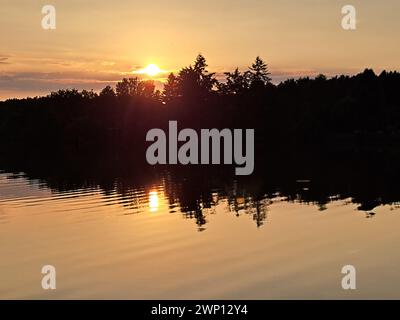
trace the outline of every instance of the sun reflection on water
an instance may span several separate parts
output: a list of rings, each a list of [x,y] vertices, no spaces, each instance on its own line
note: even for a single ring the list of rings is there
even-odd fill
[[[149,208],[150,212],[157,212],[159,207],[159,197],[157,191],[150,191],[149,194]]]

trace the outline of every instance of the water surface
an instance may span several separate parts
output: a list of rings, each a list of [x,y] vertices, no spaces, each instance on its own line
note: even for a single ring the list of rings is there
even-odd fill
[[[82,299],[87,298],[160,299],[203,299],[354,298],[400,298],[400,215],[396,203],[378,205],[373,211],[362,211],[352,198],[332,197],[324,204],[292,199],[278,192],[255,196],[245,191],[237,180],[205,193],[195,192],[165,173],[139,186],[129,187],[117,179],[107,183],[107,190],[95,184],[50,187],[49,182],[27,176],[23,173],[12,173],[3,172],[0,177],[0,298],[61,298]],[[357,268],[357,290],[347,292],[341,288],[341,267],[349,263]],[[41,267],[48,264],[55,265],[57,272],[57,290],[47,292],[41,288]],[[292,182],[305,194],[312,190],[312,180],[304,178]],[[188,182],[194,186],[201,182],[194,179]]]

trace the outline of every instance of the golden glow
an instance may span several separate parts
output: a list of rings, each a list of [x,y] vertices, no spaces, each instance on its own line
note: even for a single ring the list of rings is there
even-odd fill
[[[142,73],[146,74],[150,76],[155,76],[161,72],[161,69],[155,64],[149,64],[146,68],[142,69]]]
[[[328,76],[359,73],[367,67],[379,72],[383,69],[399,69],[400,44],[399,40],[400,20],[396,15],[400,10],[400,0],[386,0],[382,6],[378,1],[352,1],[363,17],[355,32],[346,32],[340,27],[342,17],[337,1],[319,1],[317,14],[314,1],[300,0],[301,5],[293,5],[286,1],[256,1],[250,6],[243,1],[216,0],[204,7],[201,26],[198,22],[198,6],[183,0],[169,1],[157,1],[157,9],[145,2],[124,1],[124,5],[115,5],[111,16],[109,0],[97,0],[96,13],[90,24],[83,17],[93,17],[92,6],[84,6],[78,1],[66,1],[62,8],[64,16],[73,16],[77,18],[64,20],[62,31],[50,40],[41,27],[32,28],[37,22],[38,6],[27,0],[22,11],[20,1],[1,1],[2,7],[8,13],[0,18],[0,39],[7,39],[7,49],[0,47],[0,72],[3,76],[0,88],[0,99],[48,94],[50,90],[73,86],[80,90],[88,87],[98,91],[130,74],[139,74],[139,69],[147,69],[147,64],[158,64],[163,73],[171,69],[180,69],[192,63],[199,51],[206,56],[210,71],[216,72],[231,71],[237,66],[244,72],[258,54],[268,63],[276,83],[289,77],[312,76],[324,73]],[[146,77],[158,77],[156,68],[150,66],[149,73],[141,73]],[[224,28],[214,28],[215,21],[224,21]],[[182,18],[183,7],[186,16],[193,16],[190,20]],[[113,37],[102,36],[102,29]],[[260,34],[259,30],[275,30]],[[44,70],[52,79],[43,76]],[[164,23],[168,16],[168,26]],[[9,29],[14,30],[11,37]]]
[[[149,206],[150,212],[156,212],[158,210],[159,206],[159,200],[158,193],[156,191],[153,191],[149,192]]]

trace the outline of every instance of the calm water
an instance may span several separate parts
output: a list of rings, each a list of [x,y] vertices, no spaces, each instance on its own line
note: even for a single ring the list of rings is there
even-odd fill
[[[3,172],[0,177],[0,298],[97,298],[170,299],[225,298],[230,299],[307,298],[400,298],[400,212],[395,204],[378,205],[372,212],[358,210],[360,206],[349,198],[333,197],[323,205],[307,201],[291,200],[277,192],[272,195],[254,197],[243,191],[238,182],[228,183],[207,193],[192,195],[188,188],[173,181],[167,173],[141,186],[126,188],[117,178],[105,188],[92,183],[70,184],[65,188],[49,186],[49,181]],[[352,263],[357,269],[357,291],[344,291],[341,287],[341,267]],[[57,272],[57,291],[44,291],[41,287],[41,267],[47,264],[55,265]],[[304,179],[292,182],[304,193],[312,191],[312,181]]]

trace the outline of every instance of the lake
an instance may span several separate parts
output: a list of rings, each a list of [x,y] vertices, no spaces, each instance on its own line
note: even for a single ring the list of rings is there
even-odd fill
[[[49,169],[45,172],[29,169],[19,172],[5,168],[0,175],[0,299],[265,299],[319,299],[400,298],[400,215],[398,203],[391,198],[385,199],[383,195],[393,195],[389,182],[380,189],[373,171],[369,170],[368,181],[375,180],[367,194],[360,191],[365,184],[360,178],[357,185],[353,177],[332,179],[306,170],[294,176],[285,174],[283,170],[273,170],[275,175],[282,177],[282,185],[259,183],[273,180],[264,178],[239,181],[235,177],[219,180],[218,174],[188,171],[178,172],[167,168],[156,171],[152,168],[139,174],[107,175],[82,175],[80,171],[64,170],[62,174]],[[45,265],[54,265],[57,273],[57,290],[43,290],[41,268]],[[346,265],[353,265],[357,272],[357,290],[343,290],[341,284],[343,276],[341,269]],[[342,192],[337,192],[338,181],[343,181]],[[362,198],[368,198],[373,205],[362,203]],[[351,169],[358,178],[359,170]]]

